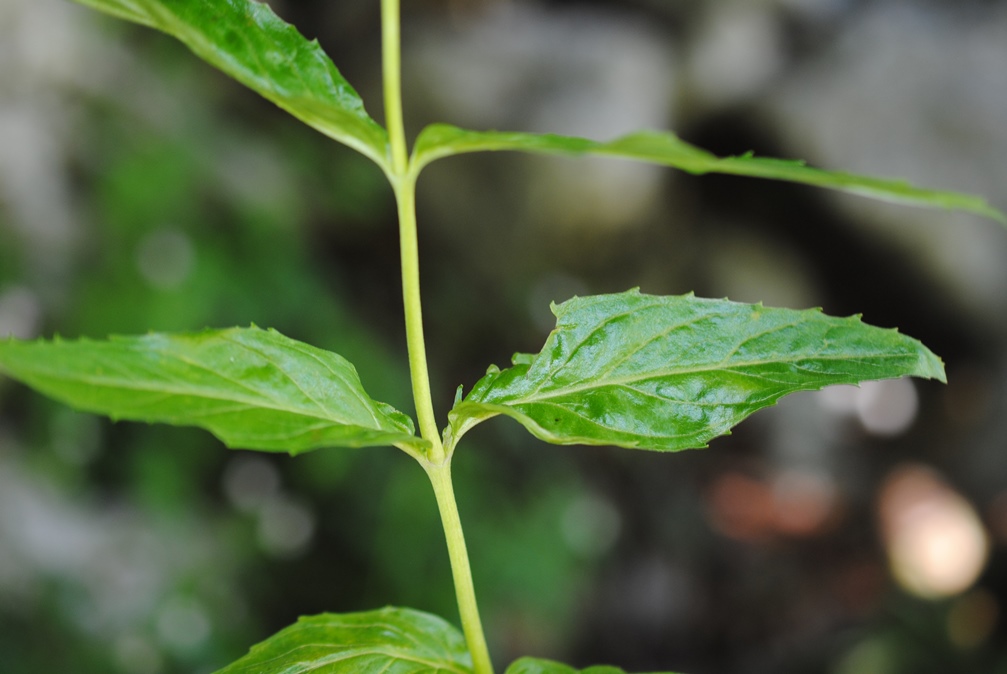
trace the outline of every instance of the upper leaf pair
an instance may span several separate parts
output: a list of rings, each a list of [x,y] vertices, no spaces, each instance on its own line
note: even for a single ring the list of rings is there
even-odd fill
[[[314,128],[374,160],[389,176],[392,172],[387,132],[366,113],[362,100],[314,40],[309,42],[265,5],[252,0],[79,0],[76,1],[125,19],[155,28],[181,40],[197,55]],[[902,181],[881,179],[811,168],[800,162],[746,156],[719,158],[668,133],[647,132],[632,134],[607,143],[573,137],[523,133],[471,131],[437,123],[423,130],[417,140],[410,169],[414,176],[425,166],[436,159],[463,153],[498,150],[574,155],[592,154],[659,164],[698,174],[714,172],[803,183],[913,205],[962,210],[989,217],[1007,225],[1007,217],[980,198],[952,192],[921,189]]]

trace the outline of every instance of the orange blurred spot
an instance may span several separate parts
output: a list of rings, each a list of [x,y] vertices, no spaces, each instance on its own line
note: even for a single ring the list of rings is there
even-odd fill
[[[721,533],[729,537],[745,541],[757,541],[766,539],[773,532],[776,507],[772,491],[769,486],[758,480],[737,472],[728,472],[716,477],[708,492],[708,505],[711,524]]]
[[[835,512],[836,496],[835,489],[831,482],[821,476],[810,472],[786,471],[775,478],[773,484],[773,494],[775,502],[775,525],[778,532],[792,536],[809,536],[821,533],[828,528]]]
[[[722,534],[742,541],[760,541],[777,535],[792,536],[808,536],[820,533],[825,530],[835,514],[835,490],[825,478],[807,472],[787,471],[774,477],[770,483],[733,470],[718,476],[711,485],[707,497],[708,511],[712,525]]]

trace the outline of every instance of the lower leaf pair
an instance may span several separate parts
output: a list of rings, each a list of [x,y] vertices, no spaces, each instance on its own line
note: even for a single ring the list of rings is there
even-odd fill
[[[388,607],[373,611],[343,614],[325,614],[304,618],[252,648],[249,654],[215,674],[417,674],[440,672],[456,674],[473,674],[472,664],[463,636],[454,626],[434,615],[406,608]],[[508,667],[505,674],[577,674],[577,669],[560,663],[536,658],[521,658]],[[624,674],[623,670],[613,667],[594,666],[580,671],[584,674]]]

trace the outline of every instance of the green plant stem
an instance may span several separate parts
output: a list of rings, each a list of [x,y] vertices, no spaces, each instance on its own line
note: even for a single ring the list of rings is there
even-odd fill
[[[400,0],[381,0],[382,29],[382,72],[386,128],[388,129],[393,173],[400,177],[406,174],[408,161],[404,130],[401,89]]]
[[[451,457],[438,464],[423,464],[434,490],[443,527],[445,533],[463,631],[472,660],[475,674],[493,674],[493,669],[478,610],[468,555],[454,493],[451,476]]]
[[[394,186],[398,208],[403,297],[408,355],[414,400],[421,436],[432,443],[427,457],[434,462],[441,462],[445,459],[432,402],[422,320],[417,232],[415,209],[415,178],[410,176],[396,180]]]
[[[445,535],[463,630],[476,674],[494,674],[477,606],[471,570],[451,478],[451,457],[446,455],[440,437],[433,408],[422,321],[415,195],[417,172],[411,169],[405,141],[401,95],[401,65],[399,0],[382,0],[382,47],[385,108],[392,164],[386,172],[394,190],[398,209],[403,293],[408,354],[414,400],[421,436],[432,444],[426,457],[420,460],[430,479],[435,495]]]
[[[385,114],[391,155],[391,167],[387,173],[394,190],[398,208],[403,294],[408,353],[413,394],[421,436],[433,444],[427,456],[434,462],[443,461],[444,455],[432,402],[423,329],[419,277],[419,264],[415,207],[415,174],[410,173],[404,130],[401,89],[400,0],[381,0],[382,29],[382,59]]]

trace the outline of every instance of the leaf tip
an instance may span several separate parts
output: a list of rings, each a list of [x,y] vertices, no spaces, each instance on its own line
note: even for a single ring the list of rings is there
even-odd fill
[[[941,358],[925,347],[923,347],[923,351],[920,355],[916,376],[935,380],[943,384],[947,384],[947,377],[945,367]]]

